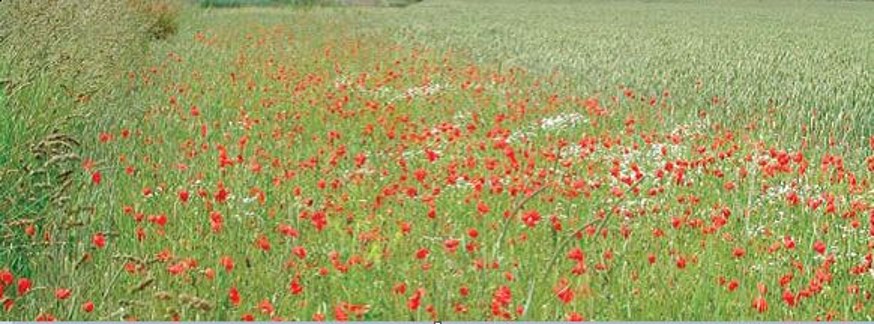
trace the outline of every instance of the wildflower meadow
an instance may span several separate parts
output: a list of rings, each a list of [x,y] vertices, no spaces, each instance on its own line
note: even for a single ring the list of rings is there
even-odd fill
[[[294,3],[230,1],[52,1],[0,2],[0,32],[0,132],[0,320],[169,321],[517,321],[714,320],[872,321],[874,304],[874,3],[863,1],[463,1]],[[59,18],[41,21],[35,11]]]

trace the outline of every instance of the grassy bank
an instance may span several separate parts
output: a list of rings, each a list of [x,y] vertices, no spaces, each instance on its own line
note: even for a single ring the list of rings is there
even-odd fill
[[[0,260],[13,270],[26,275],[30,275],[35,255],[45,255],[53,244],[68,244],[50,238],[63,233],[63,227],[88,207],[77,202],[81,187],[76,181],[82,177],[82,163],[93,148],[88,140],[98,137],[99,129],[119,124],[131,115],[140,114],[143,109],[131,101],[134,91],[127,81],[128,73],[140,67],[148,57],[147,52],[152,43],[163,41],[176,32],[178,15],[183,8],[175,1],[76,1],[55,0],[51,1],[6,1],[0,4],[0,92],[3,124],[0,130],[0,234],[3,243]],[[47,238],[43,243],[28,239],[37,231]]]

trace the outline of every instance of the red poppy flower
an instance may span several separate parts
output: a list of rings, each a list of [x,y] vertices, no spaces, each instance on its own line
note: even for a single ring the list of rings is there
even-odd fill
[[[732,253],[735,258],[741,258],[745,255],[746,251],[742,248],[740,247],[736,247],[735,249],[734,247],[733,253]]]
[[[819,240],[818,240],[814,243],[813,247],[814,251],[818,253],[819,254],[824,254],[826,250],[826,246],[825,243]]]
[[[98,248],[104,248],[106,244],[105,235],[101,233],[97,233],[93,235],[92,240],[93,245]]]
[[[760,294],[764,295],[767,294],[768,288],[767,290],[767,286],[763,283],[762,284],[761,282],[757,284],[757,290],[758,290]]]
[[[768,309],[768,304],[764,297],[760,295],[753,300],[752,305],[753,308],[760,313],[765,313]]]
[[[565,304],[569,304],[574,299],[575,295],[574,291],[569,284],[568,279],[562,278],[559,282],[553,289],[553,290],[560,301]]]
[[[302,293],[303,291],[303,287],[300,283],[300,279],[297,275],[291,282],[289,288],[289,289],[293,295],[297,295]]]
[[[794,307],[797,303],[797,300],[795,295],[791,292],[787,290],[784,292],[782,296],[783,301],[790,307]]]
[[[262,250],[268,253],[271,249],[271,245],[267,237],[263,235],[260,235],[256,242],[257,247]]]
[[[427,258],[430,253],[430,251],[426,248],[420,248],[416,253],[415,255],[417,259],[423,259]]]
[[[13,273],[6,269],[2,269],[4,270],[0,270],[0,292],[2,292],[2,287],[5,286],[10,286],[12,285],[14,281],[14,277]]]
[[[406,293],[407,286],[404,282],[400,282],[395,285],[392,290],[394,294],[403,295]]]
[[[98,171],[96,171],[92,173],[91,178],[92,182],[94,185],[98,185],[100,184],[102,180],[102,176],[100,172]]]
[[[14,307],[15,303],[14,299],[10,298],[5,298],[7,299],[3,300],[3,307],[6,312],[11,312],[12,308]]]
[[[231,272],[234,268],[234,262],[232,258],[228,256],[224,256],[220,258],[219,263],[222,267],[224,267],[227,272]]]
[[[32,284],[30,280],[26,278],[19,278],[17,286],[17,290],[18,296],[22,296],[26,294],[31,288]]]
[[[581,262],[585,261],[585,255],[581,248],[577,247],[574,247],[570,252],[569,250],[567,257],[571,260],[573,260]]]
[[[485,202],[479,201],[477,204],[477,211],[478,211],[480,215],[484,215],[488,213],[490,210],[489,206],[484,203]]]
[[[60,300],[64,300],[70,297],[71,295],[71,290],[64,288],[57,288],[55,292],[55,297]]]
[[[292,253],[300,259],[302,259],[306,258],[307,254],[307,249],[302,246],[296,246],[292,248]]]
[[[335,321],[341,322],[348,321],[348,315],[342,306],[343,305],[338,305],[334,307],[334,315]]]
[[[727,288],[728,289],[730,293],[731,292],[735,291],[739,286],[739,282],[737,279],[733,279],[728,283]]]
[[[236,287],[237,286],[232,286],[229,290],[228,297],[233,306],[239,306],[241,302],[241,298],[239,292]]]
[[[267,299],[263,299],[258,305],[258,307],[261,311],[263,313],[267,315],[271,316],[275,313],[275,309],[271,302]]]
[[[211,268],[206,268],[204,271],[204,276],[209,280],[213,280],[215,277],[215,270]]]
[[[414,292],[413,296],[409,299],[407,303],[408,309],[415,311],[416,310],[420,307],[421,303],[421,299],[424,295],[425,294],[425,290],[423,288],[419,288]]]
[[[794,240],[791,236],[785,236],[783,240],[783,245],[784,243],[785,248],[790,249],[794,249],[796,244]]]
[[[541,220],[541,216],[539,212],[535,211],[527,211],[529,212],[525,212],[522,216],[522,220],[525,224],[526,225],[531,228],[535,227],[540,220]]]
[[[56,321],[56,319],[52,314],[46,313],[42,313],[38,315],[35,320],[37,322],[51,322]]]
[[[177,262],[179,263],[174,263],[168,266],[167,269],[170,274],[176,276],[174,275],[179,275],[185,272],[185,265],[181,262]]]
[[[580,322],[585,321],[585,318],[580,314],[576,312],[572,312],[567,315],[567,321],[572,322]]]
[[[85,301],[87,302],[83,303],[82,307],[81,307],[83,311],[87,313],[91,313],[94,309],[94,305],[93,302],[89,301]]]
[[[444,248],[450,253],[454,253],[460,245],[460,241],[456,239],[448,239],[444,241]]]
[[[209,216],[210,220],[211,228],[214,233],[220,233],[223,227],[223,218],[221,214],[217,211],[212,211]]]

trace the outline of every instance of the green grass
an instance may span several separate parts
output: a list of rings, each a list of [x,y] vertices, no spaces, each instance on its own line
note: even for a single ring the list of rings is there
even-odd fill
[[[406,8],[316,8],[304,11],[278,7],[252,7],[223,10],[190,9],[175,36],[153,44],[128,81],[94,104],[119,113],[74,120],[65,130],[82,136],[81,160],[62,167],[74,169],[66,206],[18,216],[45,219],[33,237],[4,217],[0,235],[12,235],[4,244],[33,246],[0,255],[0,269],[33,280],[36,290],[19,297],[12,286],[3,291],[16,305],[0,319],[29,320],[48,313],[62,320],[203,320],[338,319],[341,312],[356,320],[348,304],[368,306],[363,320],[566,320],[577,314],[589,320],[871,320],[872,306],[863,296],[874,291],[868,273],[851,274],[871,252],[874,205],[874,132],[871,128],[871,55],[864,41],[874,35],[867,18],[874,16],[872,4],[852,2],[642,2],[620,1],[546,2],[433,0]],[[15,102],[45,108],[57,97],[49,79],[18,94]],[[36,111],[0,128],[0,143],[14,143],[43,112]],[[792,307],[782,300],[784,291],[812,294]],[[565,304],[555,291],[563,279],[575,295]],[[757,296],[768,300],[766,312],[751,307]],[[418,288],[425,292],[418,308],[409,307]],[[70,299],[58,300],[57,288],[73,289]],[[242,296],[239,306],[228,296],[233,286]],[[585,256],[579,263],[568,256],[577,247]],[[314,215],[324,212],[326,224],[320,229]],[[233,271],[225,271],[224,257],[234,260]],[[304,288],[298,295],[289,288],[294,280]],[[93,243],[97,234],[105,235],[105,247]],[[81,308],[87,300],[96,304],[93,313]],[[789,272],[795,277],[783,286],[778,281]],[[720,280],[740,282],[733,292]],[[261,309],[265,300],[275,309],[274,315]],[[826,244],[824,254],[813,248],[818,240]],[[269,251],[258,246],[263,237],[271,244]],[[785,237],[793,238],[795,249],[786,248]]]

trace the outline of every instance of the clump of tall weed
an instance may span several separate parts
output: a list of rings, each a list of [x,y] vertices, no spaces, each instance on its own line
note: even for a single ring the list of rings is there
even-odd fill
[[[149,36],[154,39],[164,39],[176,33],[178,29],[178,19],[182,8],[180,1],[168,0],[128,0],[129,5],[140,15]]]

